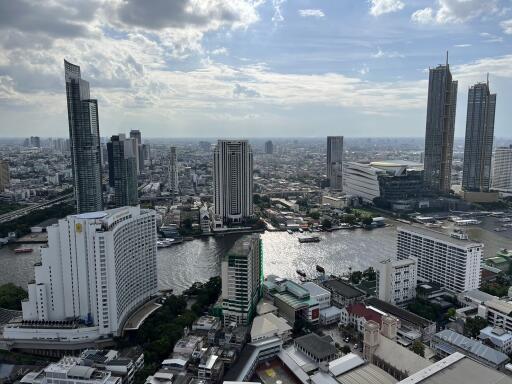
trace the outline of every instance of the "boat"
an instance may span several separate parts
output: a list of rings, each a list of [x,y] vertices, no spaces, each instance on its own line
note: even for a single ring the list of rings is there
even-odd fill
[[[33,248],[25,247],[21,247],[14,249],[14,252],[17,253],[29,253],[33,252]]]
[[[297,269],[296,272],[298,275],[304,278],[306,277],[306,273],[303,271],[299,269]]]
[[[303,237],[298,239],[300,243],[306,243],[319,242],[320,240],[321,239],[317,236],[313,236],[311,237]]]

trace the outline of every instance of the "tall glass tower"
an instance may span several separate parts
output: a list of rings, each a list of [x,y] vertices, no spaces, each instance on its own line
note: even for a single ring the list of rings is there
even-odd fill
[[[75,199],[78,213],[101,211],[103,207],[102,195],[100,143],[98,113],[97,100],[90,98],[89,89],[89,83],[81,78],[80,67],[70,63],[64,60],[70,142]]]
[[[488,83],[478,83],[471,87],[468,92],[468,100],[465,141],[462,186],[465,191],[488,192],[491,185],[491,177],[492,155],[494,132],[494,127],[496,100],[496,94],[491,94]]]
[[[429,80],[427,114],[425,142],[424,165],[424,180],[426,188],[435,193],[449,193],[451,185],[451,173],[453,150],[455,119],[456,112],[457,90],[458,85],[457,81],[453,81],[447,60],[446,65],[441,65],[429,71]]]
[[[133,148],[133,142],[136,140],[132,138],[127,138],[122,134],[111,136],[111,140],[107,145],[109,168],[109,184],[114,190],[114,199],[116,207],[119,207],[138,204],[137,176],[136,155]]]

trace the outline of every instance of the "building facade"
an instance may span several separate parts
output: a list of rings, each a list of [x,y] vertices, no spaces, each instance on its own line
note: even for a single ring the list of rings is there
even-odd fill
[[[416,266],[416,260],[412,259],[394,260],[389,259],[381,261],[377,265],[377,290],[376,294],[379,299],[395,305],[403,307],[415,298],[416,294],[417,273]]]
[[[74,182],[74,190],[78,213],[93,212],[103,210],[101,170],[101,160],[100,141],[97,100],[90,98],[89,83],[81,78],[80,67],[64,60],[69,130],[70,138],[72,171]]]
[[[426,128],[424,160],[424,178],[425,186],[431,191],[437,193],[449,193],[451,186],[451,172],[453,152],[454,132],[458,82],[453,81],[449,66],[447,61],[446,65],[441,65],[429,71],[429,81]]]
[[[491,94],[488,83],[480,83],[471,86],[468,92],[468,100],[465,141],[464,154],[462,187],[465,191],[488,192],[491,186],[491,170],[492,154],[494,134],[494,126],[496,103],[496,94]]]
[[[343,190],[343,136],[327,136],[327,177],[329,180],[329,184],[332,189]]]
[[[0,192],[3,192],[10,184],[10,178],[9,163],[5,160],[0,160]]]
[[[215,215],[219,217],[225,224],[230,223],[242,223],[248,218],[253,216],[253,152],[247,140],[219,140],[214,151],[214,205]]]
[[[265,142],[265,154],[272,155],[274,151],[274,146],[272,141],[270,140],[269,140]]]
[[[136,141],[133,144],[134,150],[136,158],[137,173],[139,176],[144,167],[144,157],[142,140],[141,136],[141,132],[138,130],[131,130],[130,133],[130,138],[132,138]]]
[[[174,194],[179,194],[178,166],[176,147],[171,147],[170,150],[169,158],[168,181],[168,189]]]
[[[114,198],[115,206],[119,207],[138,204],[138,193],[136,155],[133,150],[133,138],[128,139],[122,134],[112,136],[110,141],[107,146],[109,169],[109,184],[114,190]]]
[[[495,150],[494,159],[493,173],[492,186],[493,190],[508,193],[512,193],[512,144],[508,147],[500,147]]]
[[[138,206],[119,208],[101,212],[73,215],[60,220],[58,224],[48,227],[48,248],[41,248],[42,262],[35,265],[35,280],[28,285],[29,298],[22,303],[23,320],[37,327],[51,324],[76,319],[81,326],[89,327],[91,338],[103,336],[119,335],[123,324],[132,311],[145,302],[157,292],[156,255],[156,216],[153,210],[141,210]],[[11,330],[4,333],[4,337],[22,338],[27,336],[27,331],[19,333],[14,324]],[[78,334],[85,330],[79,327],[74,330]]]
[[[448,290],[457,293],[479,288],[481,279],[481,264],[484,246],[482,243],[477,243],[466,240],[460,240],[438,232],[419,227],[398,227],[397,260],[414,259],[417,263],[417,278],[422,281],[438,283]]]
[[[249,325],[256,311],[256,307],[262,293],[262,280],[263,276],[262,253],[262,247],[261,240],[259,235],[254,234],[250,236],[245,236],[237,240],[233,246],[224,257],[221,264],[222,290],[222,305],[225,326],[234,322],[238,325]]]

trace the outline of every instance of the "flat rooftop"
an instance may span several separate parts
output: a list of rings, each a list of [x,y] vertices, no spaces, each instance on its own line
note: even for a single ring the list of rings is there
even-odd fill
[[[365,296],[365,293],[345,282],[335,279],[324,281],[323,285],[328,289],[335,292],[340,295],[344,297],[349,299],[358,297]]]
[[[432,324],[431,320],[426,319],[411,312],[388,303],[378,299],[374,297],[369,298],[365,301],[368,306],[374,307],[384,312],[410,324],[415,325],[421,327],[426,327]]]
[[[482,247],[485,246],[481,243],[475,242],[468,240],[463,240],[454,238],[447,234],[420,226],[412,225],[400,225],[397,229],[398,232],[403,231],[411,233],[415,233],[421,236],[426,236],[447,244],[453,245],[464,248]]]

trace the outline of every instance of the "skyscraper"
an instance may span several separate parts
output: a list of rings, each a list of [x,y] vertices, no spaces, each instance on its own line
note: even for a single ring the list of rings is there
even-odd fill
[[[89,88],[89,83],[81,78],[80,67],[64,60],[65,70],[65,75],[71,154],[72,168],[74,183],[74,190],[78,213],[99,211],[103,209],[102,192],[100,143],[97,100],[90,99]]]
[[[132,138],[127,139],[124,134],[111,136],[111,141],[107,144],[109,171],[109,184],[114,190],[114,199],[116,207],[120,207],[130,205],[137,205],[138,203],[136,158],[133,149],[133,142],[136,140]]]
[[[509,193],[512,193],[512,144],[508,147],[498,147],[495,152],[494,160],[493,173],[493,177],[492,188],[497,191]]]
[[[101,336],[120,335],[122,325],[133,311],[157,292],[156,249],[156,215],[154,211],[141,209],[137,206],[117,208],[112,210],[68,216],[55,225],[48,227],[48,247],[41,249],[42,261],[35,265],[35,280],[28,285],[29,300],[22,302],[23,320],[35,321],[33,333],[26,329],[12,328],[3,335],[9,338],[41,340],[41,331],[37,322],[44,321],[63,322],[72,319],[79,319],[83,325],[74,328],[70,326],[60,329],[56,322],[53,328],[47,326],[44,342],[59,340],[66,342],[82,342],[87,339],[92,340]]]
[[[39,136],[31,136],[30,139],[30,146],[33,147],[40,148],[41,146],[41,141]]]
[[[178,172],[177,155],[176,151],[176,147],[171,147],[170,150],[169,160],[168,181],[168,187],[171,192],[175,194],[179,194]]]
[[[136,158],[137,166],[137,174],[139,174],[143,171],[144,165],[144,158],[142,145],[141,132],[138,130],[131,130],[130,133],[130,138],[131,138],[135,139],[134,148]]]
[[[253,215],[253,155],[252,150],[247,140],[219,140],[214,151],[214,202],[215,214],[225,223],[242,223],[244,220]]]
[[[265,153],[268,154],[273,154],[274,148],[273,142],[270,140],[269,140],[265,142]]]
[[[429,74],[429,80],[424,159],[424,176],[425,186],[431,191],[437,193],[449,193],[451,185],[451,171],[453,151],[455,118],[456,112],[457,89],[458,83],[452,80],[452,77],[447,60],[446,65],[440,65],[434,69],[430,69]]]
[[[8,187],[10,183],[10,179],[9,164],[6,160],[0,160],[0,192],[4,191],[6,187]]]
[[[491,170],[496,100],[496,94],[491,94],[488,83],[479,83],[470,87],[468,94],[468,101],[464,155],[462,188],[466,191],[488,192],[491,185]]]
[[[250,324],[255,312],[257,304],[261,296],[261,287],[263,275],[262,267],[262,249],[260,235],[254,234],[245,236],[237,240],[233,246],[223,258],[221,266],[222,290],[222,302],[224,322],[227,325],[234,322],[238,325],[246,325]]]
[[[327,176],[329,180],[330,187],[334,189],[342,190],[343,156],[343,136],[327,136]]]

